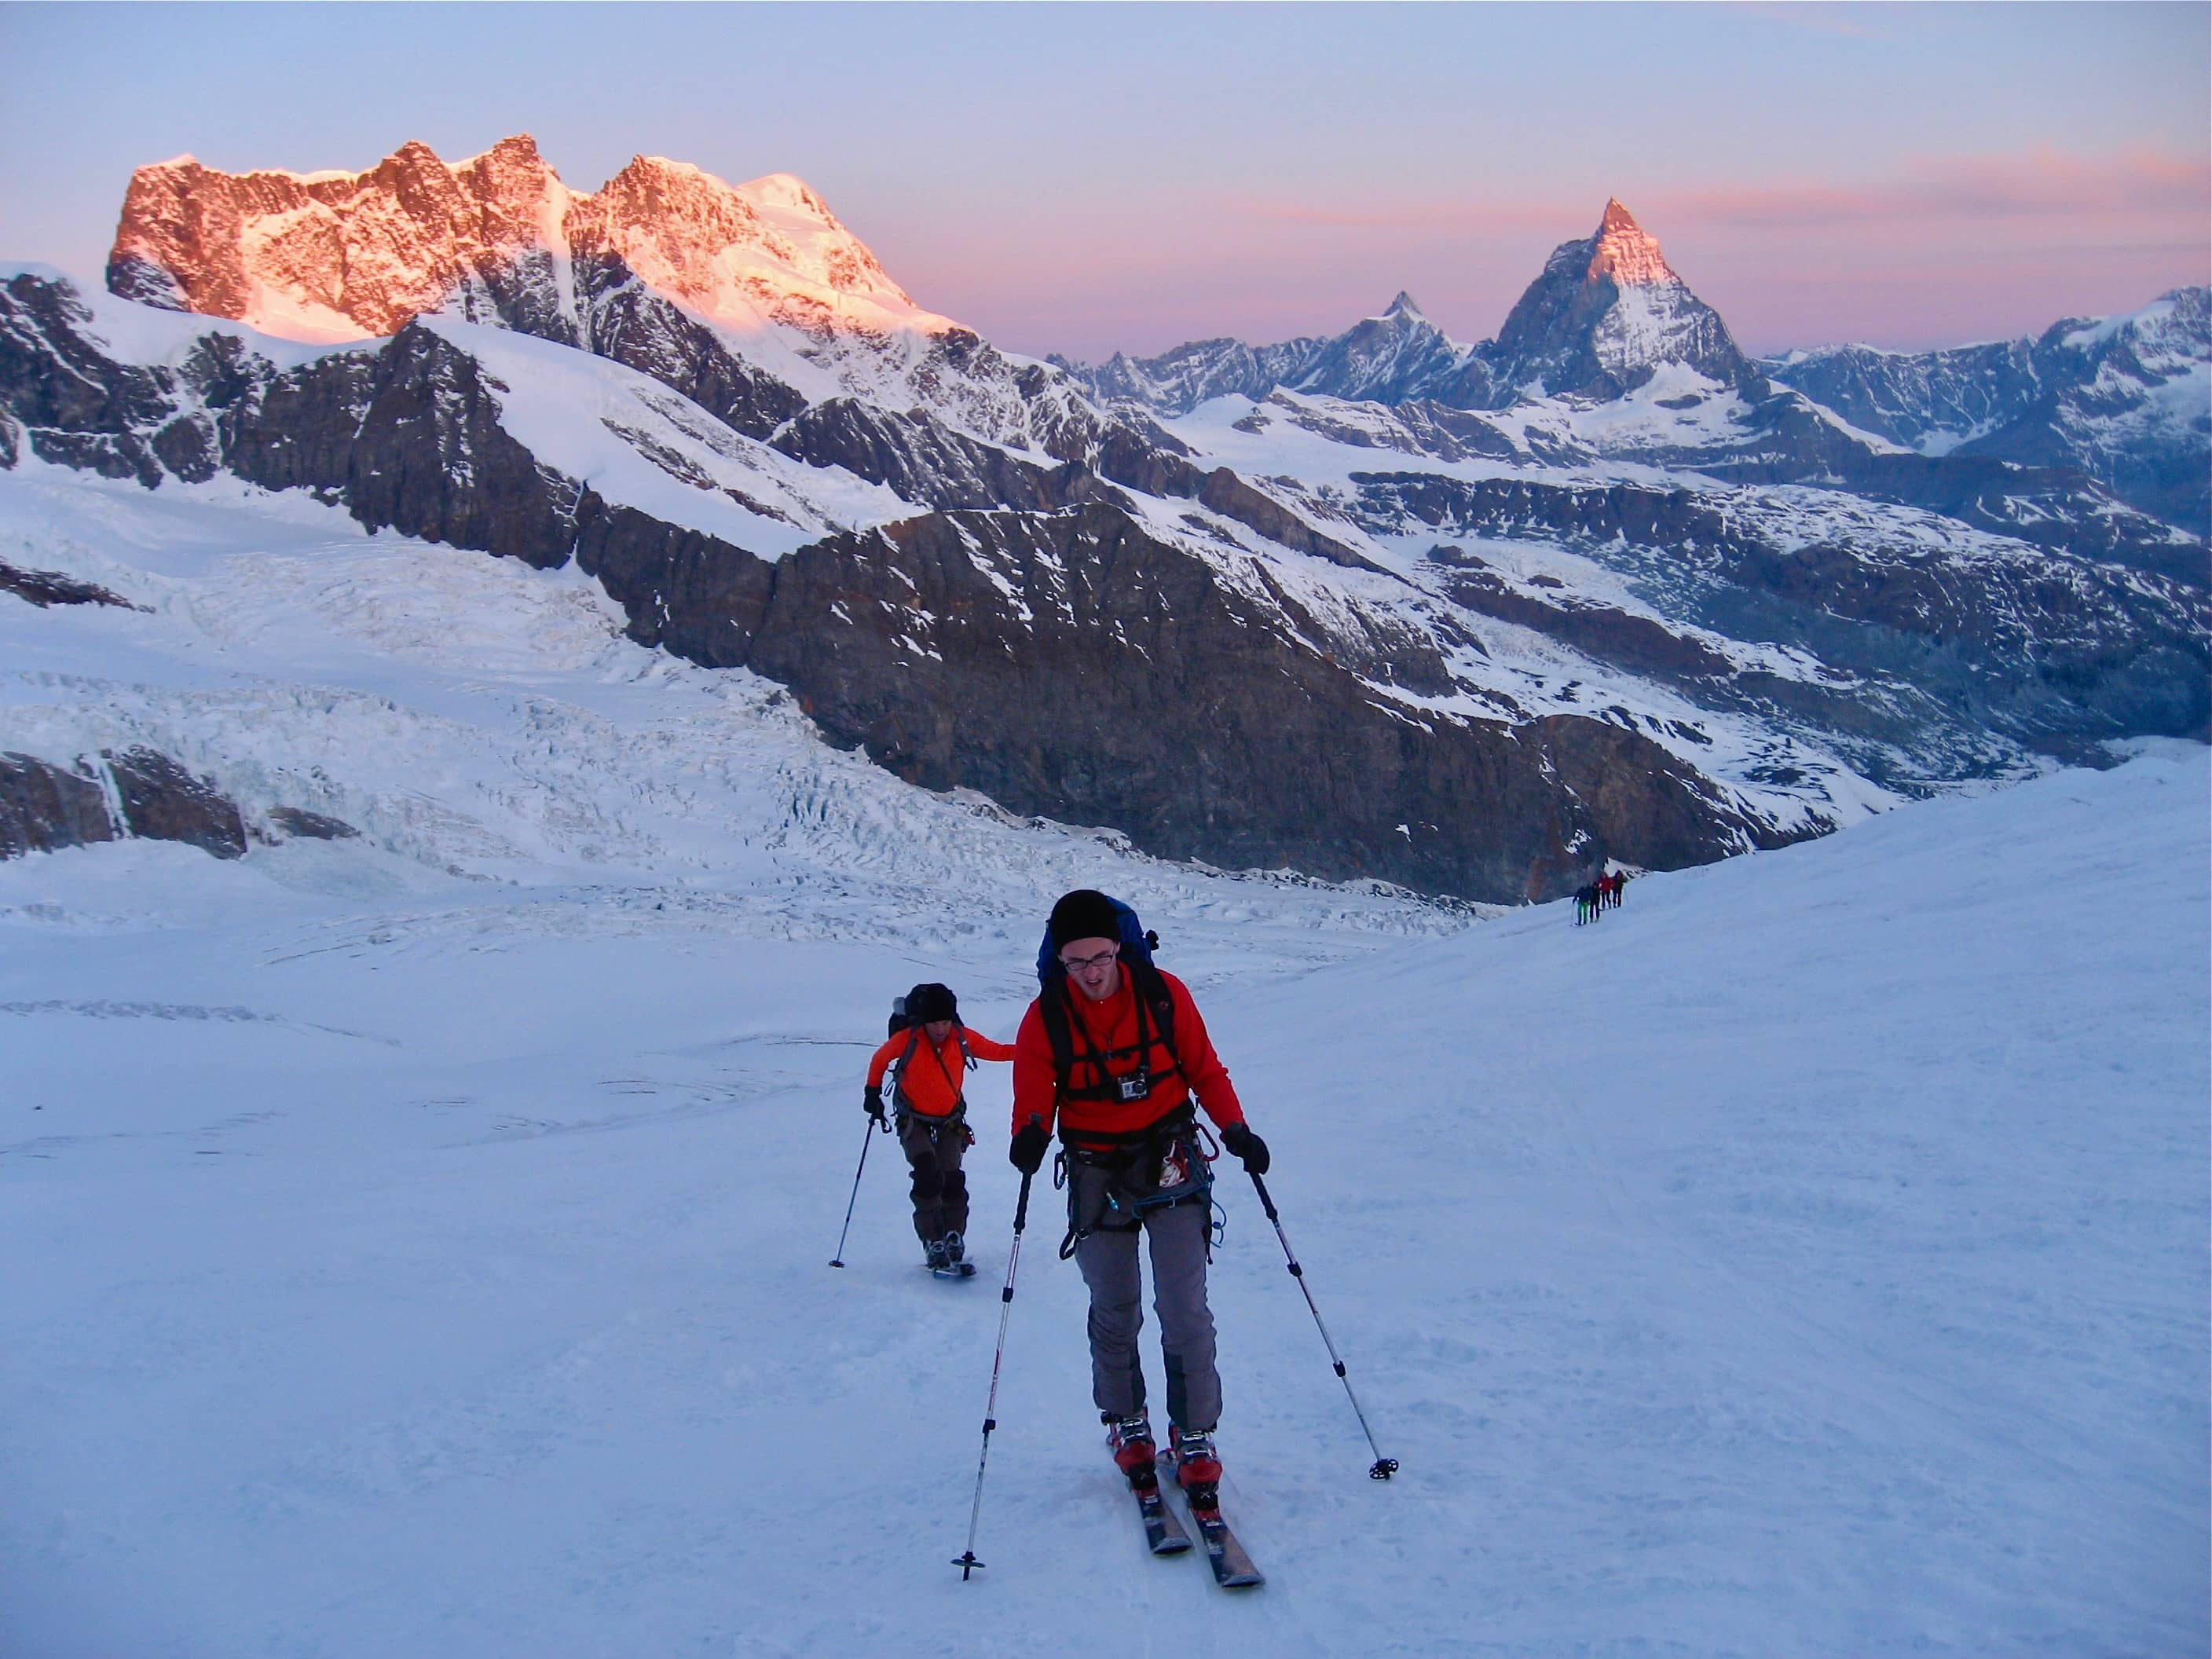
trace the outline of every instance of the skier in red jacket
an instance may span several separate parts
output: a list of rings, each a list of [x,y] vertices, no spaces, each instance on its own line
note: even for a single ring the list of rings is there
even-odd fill
[[[1084,889],[1064,896],[1052,911],[1048,935],[1058,968],[1022,1019],[1015,1046],[1012,1163],[1027,1175],[1040,1169],[1056,1123],[1064,1147],[1070,1226],[1062,1255],[1073,1254],[1090,1293],[1089,1331],[1094,1397],[1120,1467],[1140,1493],[1156,1487],[1155,1449],[1138,1345],[1142,1322],[1139,1234],[1149,1243],[1177,1477],[1194,1512],[1216,1511],[1221,1468],[1212,1438],[1223,1403],[1206,1284],[1212,1219],[1211,1179],[1192,1102],[1220,1128],[1222,1145],[1256,1174],[1269,1167],[1267,1146],[1245,1123],[1243,1109],[1187,987],[1121,944],[1120,912],[1105,895]]]
[[[899,1142],[910,1166],[915,1226],[928,1266],[939,1272],[963,1269],[969,1203],[962,1158],[973,1137],[965,1122],[964,1074],[980,1060],[1011,1061],[1017,1050],[965,1028],[958,1019],[957,997],[946,985],[930,983],[916,986],[905,1000],[906,1029],[894,1032],[872,1056],[867,1075],[863,1109],[878,1123],[885,1118],[881,1085],[893,1066],[894,1103]]]

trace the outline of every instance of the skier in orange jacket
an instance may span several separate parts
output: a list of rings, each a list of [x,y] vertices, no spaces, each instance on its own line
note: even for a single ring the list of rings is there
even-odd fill
[[[863,1106],[872,1121],[884,1121],[882,1083],[891,1073],[895,1124],[902,1149],[910,1165],[915,1227],[932,1270],[973,1272],[965,1262],[964,1241],[969,1207],[962,1158],[973,1137],[965,1124],[964,1075],[980,1060],[1010,1061],[1017,1050],[965,1028],[959,1019],[956,995],[942,983],[916,986],[905,1000],[906,1028],[895,1032],[872,1056]]]

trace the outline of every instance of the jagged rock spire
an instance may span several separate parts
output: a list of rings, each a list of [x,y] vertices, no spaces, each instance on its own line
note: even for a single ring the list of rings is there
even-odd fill
[[[1664,365],[1684,364],[1716,383],[1751,386],[1759,376],[1738,349],[1719,316],[1694,295],[1668,264],[1658,246],[1618,198],[1609,198],[1595,235],[1559,246],[1509,315],[1486,360],[1488,385],[1467,390],[1470,401],[1498,403],[1542,392],[1609,398],[1643,384]]]
[[[1587,273],[1589,281],[1609,276],[1619,287],[1650,287],[1680,282],[1665,260],[1657,241],[1643,230],[1624,204],[1615,197],[1607,202],[1594,244]]]

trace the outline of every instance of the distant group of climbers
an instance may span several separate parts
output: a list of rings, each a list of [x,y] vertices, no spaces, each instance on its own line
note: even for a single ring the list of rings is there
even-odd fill
[[[966,1272],[967,1189],[960,1160],[975,1137],[965,1123],[963,1074],[982,1060],[1014,1063],[1010,1162],[1028,1178],[1042,1169],[1057,1126],[1069,1210],[1061,1257],[1073,1256],[1090,1293],[1088,1328],[1094,1398],[1118,1466],[1140,1495],[1157,1487],[1156,1450],[1137,1342],[1143,1322],[1138,1238],[1148,1242],[1164,1365],[1171,1447],[1178,1479],[1194,1511],[1212,1511],[1221,1469],[1212,1438],[1223,1405],[1206,1285],[1212,1223],[1212,1174],[1195,1106],[1219,1129],[1219,1144],[1256,1176],[1269,1169],[1268,1147],[1252,1129],[1187,986],[1155,965],[1132,911],[1097,890],[1079,890],[1062,896],[1052,910],[1038,963],[1041,988],[1009,1047],[962,1025],[954,992],[940,983],[915,986],[869,1065],[863,1105],[872,1121],[885,1125],[884,1081],[890,1077],[894,1125],[911,1169],[914,1224],[928,1266],[943,1276]]]
[[[1626,872],[1607,872],[1576,890],[1576,926],[1596,921],[1603,910],[1618,907],[1628,878]]]

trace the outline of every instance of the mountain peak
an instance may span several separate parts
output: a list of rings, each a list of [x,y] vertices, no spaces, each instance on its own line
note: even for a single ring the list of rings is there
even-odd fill
[[[687,161],[637,154],[595,193],[571,191],[523,132],[460,164],[447,164],[420,140],[409,140],[368,172],[226,173],[184,158],[135,173],[108,265],[112,291],[155,305],[235,318],[270,333],[328,341],[393,333],[416,315],[457,306],[467,315],[565,316],[559,337],[580,337],[574,291],[536,275],[551,260],[614,259],[643,283],[718,324],[745,331],[785,321],[808,331],[943,331],[953,325],[919,308],[802,179],[778,173],[737,186]]]
[[[1590,280],[1608,276],[1620,289],[1678,284],[1680,280],[1666,262],[1656,240],[1644,231],[1618,198],[1609,198],[1593,244],[1587,275]]]
[[[1410,321],[1425,321],[1425,315],[1409,293],[1401,290],[1382,314],[1385,319],[1400,318]]]
[[[750,200],[757,207],[798,212],[834,227],[838,222],[817,193],[800,178],[789,173],[776,173],[759,178],[737,187],[738,193]]]

